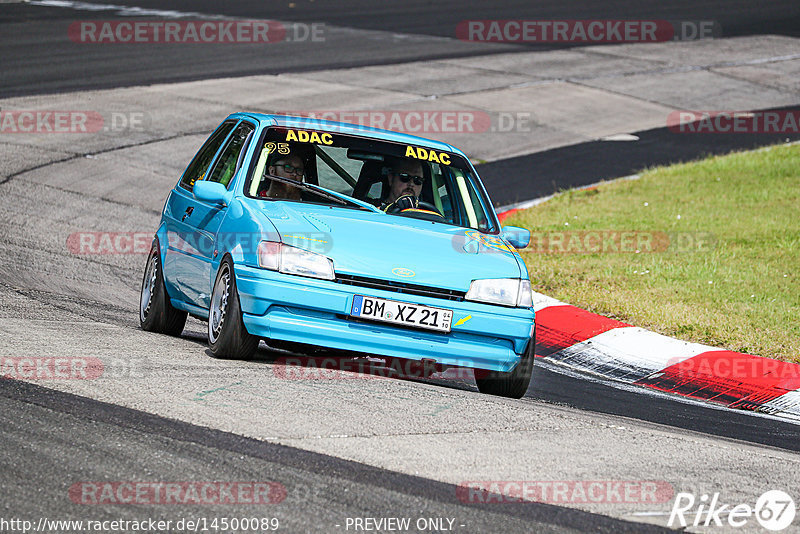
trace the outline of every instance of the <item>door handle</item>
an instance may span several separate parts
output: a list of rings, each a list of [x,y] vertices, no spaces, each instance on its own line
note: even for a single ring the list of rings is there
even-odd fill
[[[194,206],[189,206],[186,210],[181,220],[183,221],[192,214],[194,208],[192,207]]]

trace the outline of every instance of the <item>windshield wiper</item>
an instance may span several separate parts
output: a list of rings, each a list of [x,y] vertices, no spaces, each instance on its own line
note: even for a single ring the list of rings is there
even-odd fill
[[[264,174],[267,178],[291,185],[301,189],[313,192],[327,199],[344,205],[348,202],[332,194],[323,188],[293,179],[269,174]]]
[[[265,174],[265,177],[279,181],[319,195],[324,198],[331,200],[341,205],[354,205],[362,209],[367,209],[371,211],[381,211],[373,205],[347,196],[317,185],[299,181],[294,179],[269,174]]]

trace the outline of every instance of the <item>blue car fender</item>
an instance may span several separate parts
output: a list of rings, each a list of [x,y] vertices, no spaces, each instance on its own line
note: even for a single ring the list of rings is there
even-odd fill
[[[159,245],[160,255],[160,260],[163,266],[166,259],[167,237],[167,231],[166,222],[162,220],[160,225],[155,233],[154,237],[154,241],[157,241]]]
[[[230,255],[235,265],[258,266],[258,244],[263,240],[279,240],[278,232],[274,225],[262,214],[257,212],[257,208],[248,205],[239,198],[235,198],[228,207],[218,232],[215,237],[215,250],[217,254],[212,258],[210,273],[211,278],[209,286],[213,288],[219,266],[226,254]]]

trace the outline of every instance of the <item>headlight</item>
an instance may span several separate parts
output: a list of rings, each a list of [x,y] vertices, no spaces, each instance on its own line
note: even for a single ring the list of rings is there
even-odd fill
[[[528,308],[532,306],[532,292],[530,282],[527,278],[520,281],[520,289],[518,298],[517,302],[517,306],[520,307]]]
[[[466,300],[496,304],[507,306],[524,307],[530,307],[532,304],[532,294],[529,280],[517,279],[480,279],[472,282],[469,290],[466,295]]]
[[[332,260],[328,257],[299,248],[276,242],[266,241],[260,241],[258,248],[258,262],[260,267],[284,273],[331,280],[335,278]]]
[[[263,268],[277,271],[280,267],[280,260],[281,242],[261,241],[258,247],[258,260],[259,266]]]

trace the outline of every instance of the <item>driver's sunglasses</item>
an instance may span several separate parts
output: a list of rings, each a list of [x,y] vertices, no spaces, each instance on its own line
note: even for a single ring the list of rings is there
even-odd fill
[[[421,177],[416,175],[412,175],[407,173],[395,173],[399,180],[404,183],[408,183],[409,181],[413,180],[414,184],[418,186],[422,186],[425,180]]]
[[[275,164],[274,166],[278,168],[282,168],[287,174],[293,174],[297,176],[303,176],[304,172],[303,168],[295,167],[287,163],[285,164]]]

